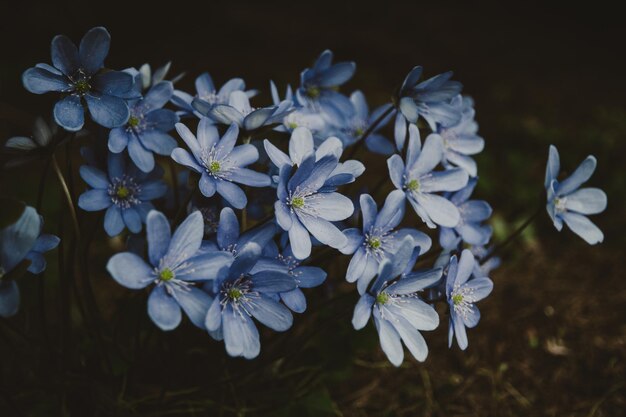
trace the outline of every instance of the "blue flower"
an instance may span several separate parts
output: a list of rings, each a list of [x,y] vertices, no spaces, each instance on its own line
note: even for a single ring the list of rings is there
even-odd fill
[[[336,135],[342,142],[345,147],[352,145],[357,142],[368,129],[372,123],[378,119],[382,114],[389,110],[391,104],[382,105],[373,111],[370,115],[368,106],[365,97],[361,91],[354,91],[350,97],[350,101],[353,107],[353,112],[347,117],[335,122],[335,125],[327,132],[331,135]],[[393,145],[383,136],[377,132],[388,123],[392,114],[382,120],[367,137],[365,143],[368,149],[373,152],[387,155],[391,155],[394,151]]]
[[[493,251],[494,247],[476,246],[471,246],[470,249],[476,260],[473,274],[476,276],[488,276],[492,270],[498,268],[501,263],[501,259],[496,256],[492,256],[484,262],[483,259],[489,256]]]
[[[276,232],[276,225],[271,221],[253,228],[241,234],[239,222],[233,210],[228,207],[226,207],[221,210],[215,238],[215,242],[208,240],[203,241],[201,251],[208,251],[221,250],[231,252],[235,257],[248,243],[252,242],[264,248],[274,236]]]
[[[491,292],[493,288],[493,282],[487,277],[481,275],[470,278],[475,271],[475,260],[473,255],[470,250],[464,249],[458,262],[456,255],[451,258],[448,268],[445,286],[446,296],[450,309],[449,332],[449,347],[451,347],[454,335],[461,350],[467,349],[468,343],[466,328],[474,328],[478,323],[480,319],[480,312],[476,306],[475,303],[487,297]]]
[[[571,230],[582,238],[588,243],[593,245],[603,241],[604,236],[601,230],[584,215],[600,213],[606,209],[607,203],[607,196],[603,191],[597,188],[580,188],[592,175],[595,170],[597,163],[595,156],[588,156],[578,167],[571,176],[560,182],[556,179],[560,169],[560,162],[558,150],[551,145],[546,169],[545,186],[547,193],[547,210],[558,232],[563,228],[563,222],[568,225]]]
[[[293,290],[295,286],[294,279],[287,273],[271,269],[257,268],[253,270],[261,256],[262,250],[258,244],[252,242],[241,250],[229,269],[227,277],[219,282],[217,292],[206,315],[205,326],[212,336],[218,340],[224,339],[227,353],[231,356],[241,356],[247,359],[255,358],[260,353],[260,342],[258,330],[253,322],[252,317],[268,327],[276,331],[285,331],[291,327],[293,319],[290,310],[274,299],[275,294]]]
[[[149,174],[144,173],[137,169],[132,163],[127,165],[124,155],[109,153],[108,158],[108,175],[95,167],[84,165],[80,167],[80,174],[83,180],[92,188],[80,195],[78,202],[79,207],[87,211],[100,211],[106,209],[104,220],[104,228],[109,236],[117,236],[126,227],[133,233],[139,233],[149,211],[154,208],[149,201],[164,196],[167,190],[166,184],[160,179],[162,172],[158,167]]]
[[[401,243],[399,250],[391,259],[384,259],[380,264],[376,281],[368,292],[362,295],[355,307],[352,322],[355,329],[359,330],[365,327],[372,315],[379,337],[381,347],[392,364],[399,367],[402,363],[404,356],[401,340],[418,361],[424,361],[428,353],[428,348],[420,330],[434,330],[439,325],[439,317],[434,308],[422,300],[419,295],[420,291],[435,284],[440,280],[442,273],[441,268],[418,272],[411,272],[416,259],[414,250],[415,244],[409,235]]]
[[[415,124],[420,116],[428,123],[432,131],[436,131],[438,124],[445,127],[457,124],[461,118],[461,112],[451,104],[451,100],[461,92],[463,84],[449,79],[453,76],[452,72],[443,73],[419,83],[423,70],[421,66],[416,66],[407,75],[401,87],[399,95],[400,99],[399,104],[400,113],[398,113],[396,124],[405,123],[405,119]]]
[[[25,260],[30,262],[27,269],[30,273],[39,274],[45,269],[46,263],[42,253],[54,249],[59,243],[59,237],[40,233],[43,226],[43,220],[33,207],[26,206],[16,222],[0,230],[0,317],[10,317],[18,312],[20,298],[19,289],[14,279],[3,279],[18,265]]]
[[[487,225],[483,225],[482,222],[488,219],[492,213],[492,208],[486,201],[480,200],[469,200],[470,197],[477,183],[477,178],[471,178],[468,183],[467,186],[453,194],[449,198],[452,203],[457,207],[460,215],[459,223],[453,228],[441,227],[439,237],[441,246],[445,249],[452,249],[457,247],[462,241],[471,245],[476,245],[480,246],[485,245],[489,242],[492,234],[492,228]]]
[[[235,91],[240,91],[245,93],[248,98],[255,96],[258,92],[255,90],[249,90],[245,91],[245,83],[243,79],[239,78],[234,78],[228,81],[217,91],[211,76],[206,72],[196,78],[195,85],[197,94],[194,96],[180,90],[175,90],[172,99],[172,103],[180,109],[178,113],[181,117],[195,115],[200,118],[204,116],[195,110],[192,104],[195,98],[204,110],[218,104],[228,104],[231,93]]]
[[[304,103],[309,107],[325,112],[335,118],[341,118],[342,115],[350,115],[353,110],[349,99],[337,91],[337,88],[345,83],[353,77],[357,65],[353,62],[340,62],[332,65],[333,54],[330,50],[326,50],[320,54],[312,68],[305,69],[301,74],[301,84],[296,92],[299,103]]]
[[[294,110],[293,103],[287,100],[281,102],[277,105],[259,108],[255,108],[251,107],[248,96],[245,92],[237,90],[232,92],[229,97],[227,104],[209,104],[202,100],[194,99],[192,105],[195,110],[214,121],[226,125],[235,124],[240,128],[248,132],[264,127],[283,123],[284,117]]]
[[[148,89],[165,80],[166,76],[169,71],[171,66],[171,62],[167,62],[166,64],[158,68],[153,72],[151,68],[150,64],[146,63],[141,66],[138,71],[140,75],[141,85],[141,91],[148,90]],[[184,77],[185,73],[181,73],[170,80],[172,84],[174,84]]]
[[[69,38],[63,35],[56,36],[51,43],[52,65],[38,64],[24,72],[22,79],[25,88],[32,93],[39,94],[50,92],[64,93],[64,98],[57,102],[54,108],[54,118],[57,124],[69,131],[79,131],[84,123],[83,99],[86,104],[92,118],[96,123],[108,128],[119,127],[129,119],[129,109],[123,98],[133,87],[133,77],[125,72],[111,71],[101,71],[110,46],[110,35],[104,27],[95,27],[88,31],[82,39],[78,50]]]
[[[343,231],[348,240],[348,244],[339,250],[345,255],[354,254],[347,269],[346,278],[348,282],[357,282],[358,293],[363,294],[378,271],[379,265],[383,260],[392,257],[406,236],[412,236],[414,245],[418,245],[422,254],[428,251],[431,246],[431,239],[425,234],[414,229],[406,228],[394,230],[403,219],[405,211],[405,200],[404,193],[399,190],[394,190],[387,197],[384,205],[379,213],[374,199],[369,194],[361,194],[360,203],[363,221],[363,229],[351,228]]]
[[[152,209],[148,214],[146,223],[149,263],[134,253],[126,252],[116,254],[107,262],[107,270],[120,285],[132,289],[142,289],[153,283],[155,284],[148,299],[148,313],[154,323],[163,330],[174,330],[182,320],[181,307],[194,325],[203,328],[207,311],[213,299],[196,284],[219,278],[232,263],[233,258],[230,253],[222,251],[199,253],[203,232],[202,215],[198,212],[192,213],[184,220],[172,235],[168,219],[161,213]]]
[[[323,116],[309,107],[304,106],[298,102],[292,91],[291,86],[287,85],[286,93],[283,101],[280,97],[276,85],[272,82],[270,82],[271,93],[274,105],[278,105],[285,100],[293,102],[295,109],[283,118],[283,122],[281,126],[274,127],[276,131],[285,132],[291,132],[298,127],[304,127],[310,130],[312,134],[316,136],[323,134],[327,127],[327,123]]]
[[[445,198],[433,193],[444,191],[458,191],[468,183],[468,173],[460,167],[444,171],[432,171],[442,159],[443,151],[443,141],[440,135],[434,134],[428,135],[422,149],[418,129],[412,123],[409,127],[409,142],[406,159],[406,166],[400,155],[395,154],[387,160],[390,176],[393,183],[397,188],[404,191],[415,211],[429,228],[435,228],[435,224],[446,227],[455,227],[460,219],[460,214],[456,206]]]
[[[170,81],[162,81],[149,89],[144,98],[130,102],[130,116],[125,126],[112,129],[109,134],[108,148],[111,152],[120,153],[128,147],[129,156],[140,169],[145,172],[151,172],[155,165],[153,153],[169,156],[176,146],[176,140],[166,132],[173,129],[178,120],[178,116],[171,110],[161,108],[172,98],[173,86]]]
[[[348,198],[334,191],[334,186],[328,192],[324,191],[325,185],[338,165],[338,157],[333,154],[328,154],[317,160],[314,153],[306,154],[292,176],[293,168],[288,164],[283,165],[280,169],[279,181],[277,191],[278,200],[274,206],[278,225],[289,234],[289,239],[294,256],[298,259],[304,259],[310,255],[312,246],[310,234],[323,244],[339,249],[347,245],[347,239],[343,234],[332,222],[344,220],[353,214],[354,207],[352,201]]]
[[[178,163],[187,167],[200,174],[199,189],[204,196],[211,197],[217,192],[230,204],[237,209],[243,209],[247,203],[247,198],[244,192],[236,183],[256,187],[267,187],[272,183],[269,176],[244,167],[256,162],[259,156],[258,151],[253,145],[249,144],[235,146],[239,132],[237,124],[232,124],[220,140],[216,126],[213,126],[208,119],[202,118],[198,126],[198,137],[194,136],[188,128],[181,123],[176,123],[176,129],[187,145],[191,153],[181,148],[174,149],[171,156]]]
[[[314,152],[316,162],[327,155],[334,155],[339,159],[343,152],[343,144],[337,137],[330,137],[325,140],[315,149],[314,139],[311,131],[305,127],[298,127],[292,131],[289,143],[289,156],[283,152],[266,139],[264,142],[264,147],[270,159],[279,170],[284,166],[300,166],[305,158]],[[324,191],[330,191],[338,186],[353,182],[365,171],[365,167],[361,162],[354,160],[343,161],[343,163],[339,162],[323,186]]]
[[[296,288],[276,295],[291,311],[298,313],[303,313],[307,307],[306,298],[301,288],[312,288],[321,285],[325,280],[327,275],[325,271],[319,267],[309,266],[301,266],[300,262],[295,258],[289,246],[280,253],[279,249],[272,241],[264,247],[263,254],[264,257],[260,259],[252,270],[254,272],[264,270],[274,270],[289,274],[295,282]]]
[[[476,177],[477,173],[477,169],[476,162],[470,156],[481,152],[484,147],[484,139],[477,134],[478,129],[478,125],[474,119],[475,112],[473,106],[473,100],[468,97],[463,97],[459,95],[452,100],[452,106],[457,107],[461,115],[460,121],[455,125],[448,127],[439,126],[438,132],[443,139],[444,143],[443,165],[447,168],[457,166],[466,170],[471,177]]]

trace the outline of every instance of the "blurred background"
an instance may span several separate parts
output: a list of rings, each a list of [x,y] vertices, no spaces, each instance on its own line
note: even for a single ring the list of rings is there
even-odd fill
[[[113,40],[106,66],[121,69],[149,62],[154,68],[172,60],[171,74],[188,73],[176,87],[193,92],[193,79],[208,70],[218,85],[236,75],[261,92],[253,104],[269,104],[269,81],[298,86],[299,74],[327,47],[334,51],[336,60],[355,60],[358,72],[342,91],[363,90],[372,107],[385,103],[411,67],[423,64],[427,77],[451,69],[476,101],[477,119],[487,147],[478,158],[480,180],[476,194],[492,203],[496,243],[534,211],[540,197],[549,143],[559,147],[563,169],[571,171],[590,153],[599,159],[598,169],[589,184],[603,188],[609,197],[608,211],[591,219],[605,232],[605,242],[592,248],[568,230],[556,233],[546,214],[503,254],[503,266],[491,274],[496,290],[480,306],[483,320],[469,334],[469,350],[447,349],[447,324],[425,335],[431,351],[425,364],[406,359],[400,370],[390,365],[380,350],[373,325],[356,333],[349,322],[357,292],[341,294],[345,264],[330,264],[327,286],[307,292],[309,310],[295,319],[294,327],[286,334],[262,333],[262,355],[252,362],[228,358],[222,345],[186,323],[173,334],[156,331],[145,314],[145,295],[120,288],[104,272],[105,262],[122,242],[105,240],[100,218],[84,215],[82,219],[97,235],[88,263],[107,331],[99,343],[82,323],[74,293],[65,293],[54,252],[48,255],[49,267],[44,276],[21,281],[23,305],[18,316],[0,323],[0,416],[202,416],[206,415],[353,416],[620,416],[626,407],[626,329],[625,236],[626,66],[624,14],[600,2],[584,6],[491,2],[326,2],[269,2],[221,1],[156,3],[56,1],[42,3],[22,1],[0,5],[0,143],[14,135],[29,135],[35,115],[48,115],[55,98],[28,94],[21,85],[21,72],[38,62],[49,62],[49,43],[55,34],[65,34],[77,42],[91,26],[107,26]],[[0,194],[16,197],[34,205],[42,162],[34,162],[13,171],[0,171]],[[50,233],[68,226],[59,220],[64,209],[56,182],[49,173],[43,210]],[[364,162],[373,177],[386,170],[383,158],[371,157]],[[58,324],[63,313],[73,318],[68,329]],[[109,354],[106,366],[97,359],[99,348]],[[70,144],[75,155],[83,143]]]

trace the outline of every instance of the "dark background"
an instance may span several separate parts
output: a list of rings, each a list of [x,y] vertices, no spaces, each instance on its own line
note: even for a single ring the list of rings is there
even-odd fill
[[[110,341],[133,356],[114,359],[115,373],[102,375],[90,362],[89,352],[94,349],[77,323],[66,368],[46,359],[45,348],[35,348],[37,308],[27,295],[37,287],[24,282],[24,310],[14,320],[2,322],[0,415],[290,415],[403,416],[426,415],[470,415],[623,416],[626,405],[626,285],[624,281],[625,216],[626,86],[626,27],[621,10],[599,1],[580,6],[521,2],[458,3],[440,2],[265,2],[158,2],[41,2],[3,2],[0,11],[0,139],[29,133],[33,116],[48,113],[54,97],[29,95],[21,86],[20,73],[37,62],[49,62],[49,41],[62,32],[77,42],[87,29],[104,24],[114,38],[106,66],[118,69],[150,62],[154,68],[172,59],[172,75],[186,71],[188,75],[177,86],[190,92],[195,76],[208,70],[218,85],[234,76],[242,76],[250,87],[263,91],[255,104],[269,103],[269,81],[297,86],[300,72],[325,48],[333,49],[336,59],[357,61],[357,74],[343,90],[363,89],[372,107],[384,103],[412,65],[423,65],[428,76],[450,69],[475,101],[481,134],[486,138],[486,150],[478,158],[481,178],[477,192],[494,206],[495,241],[501,238],[533,210],[542,187],[548,144],[558,145],[563,169],[571,171],[587,154],[595,154],[600,164],[590,184],[604,188],[610,200],[607,211],[593,219],[605,232],[605,243],[591,248],[568,230],[558,234],[544,215],[505,256],[503,267],[491,274],[497,288],[480,307],[484,317],[477,329],[470,331],[468,351],[447,350],[445,323],[427,337],[431,353],[424,365],[408,359],[400,370],[389,365],[380,351],[373,328],[355,334],[349,321],[356,294],[331,303],[328,289],[308,292],[310,310],[295,321],[294,329],[283,335],[264,334],[262,355],[252,363],[227,358],[221,346],[187,325],[173,334],[155,334],[145,320],[145,297],[132,297],[112,284],[102,270],[111,249],[96,250],[92,261],[97,288],[105,299],[104,316],[112,323],[138,323],[141,351],[128,341],[134,333],[120,325]],[[0,193],[16,196],[33,204],[40,168],[35,162],[14,172],[0,172]],[[55,318],[56,273],[50,271],[47,314]],[[52,191],[45,209],[53,231],[60,203]],[[341,287],[343,268],[330,266],[329,287]],[[366,160],[369,172],[386,172],[382,158]],[[14,328],[27,328],[21,337]]]

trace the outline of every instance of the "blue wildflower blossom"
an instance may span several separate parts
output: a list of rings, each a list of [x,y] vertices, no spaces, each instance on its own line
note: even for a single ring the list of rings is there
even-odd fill
[[[290,310],[276,300],[273,295],[295,289],[294,279],[287,272],[260,268],[253,269],[261,258],[262,250],[258,244],[252,242],[242,249],[232,264],[225,279],[219,281],[217,292],[206,315],[205,326],[215,339],[224,339],[227,354],[236,357],[241,356],[247,359],[254,359],[260,353],[260,343],[259,332],[251,317],[275,331],[285,331],[291,327],[293,319]]]
[[[353,110],[349,99],[337,91],[337,88],[345,83],[353,77],[357,65],[353,62],[341,62],[332,64],[333,54],[330,50],[326,50],[320,54],[312,68],[305,69],[301,74],[301,83],[296,93],[299,102],[304,103],[308,106],[314,109],[318,109],[337,119],[342,117],[342,115],[350,115]]]
[[[474,119],[475,113],[473,106],[473,100],[468,97],[463,97],[459,95],[452,100],[452,106],[457,107],[461,115],[461,118],[458,123],[449,127],[444,127],[439,125],[438,132],[443,139],[444,145],[444,150],[442,164],[447,168],[456,166],[465,169],[471,177],[477,177],[477,166],[475,160],[470,156],[481,152],[484,148],[484,139],[477,134],[478,129],[478,125]]]
[[[257,94],[257,90],[245,90],[245,81],[240,78],[234,78],[228,81],[218,90],[215,86],[210,74],[206,72],[196,78],[195,83],[196,93],[195,97],[181,90],[175,90],[172,99],[172,103],[179,108],[178,113],[180,117],[195,115],[200,118],[204,116],[195,109],[192,104],[195,99],[203,109],[207,109],[218,104],[228,104],[231,93],[235,91],[243,91],[249,99]]]
[[[237,124],[232,124],[220,140],[217,129],[208,119],[202,119],[198,126],[197,139],[183,123],[176,123],[176,129],[185,142],[191,153],[181,148],[174,149],[171,156],[178,163],[187,167],[200,174],[199,189],[204,196],[211,197],[217,192],[230,204],[237,209],[243,209],[247,203],[247,198],[243,190],[236,183],[256,187],[267,187],[272,183],[269,176],[252,170],[245,167],[257,161],[259,156],[258,151],[253,145],[249,144],[235,146],[239,132]]]
[[[248,95],[242,91],[234,91],[230,94],[228,104],[215,104],[211,105],[197,98],[193,100],[192,104],[193,108],[203,116],[207,117],[218,123],[229,125],[234,123],[242,129],[248,132],[267,126],[279,124],[283,122],[284,117],[294,110],[292,101],[285,100],[276,105],[259,108],[253,108],[250,104]]]
[[[405,200],[404,193],[399,190],[394,190],[388,195],[382,208],[379,213],[375,200],[369,195],[364,193],[360,197],[360,204],[363,221],[363,229],[351,228],[343,231],[348,240],[347,245],[339,250],[344,254],[353,255],[346,273],[346,280],[351,283],[356,281],[359,293],[363,294],[376,274],[380,263],[385,259],[389,258],[396,252],[406,236],[412,236],[414,244],[418,246],[422,254],[428,251],[431,246],[431,239],[425,234],[414,229],[408,228],[394,230],[403,219],[405,211]]]
[[[146,91],[157,84],[163,81],[166,81],[166,78],[171,66],[171,62],[167,62],[166,64],[152,71],[150,64],[146,63],[141,66],[138,71],[140,75],[141,85],[141,90]],[[181,73],[176,76],[170,80],[172,84],[174,84],[184,77],[185,73]]]
[[[551,144],[549,152],[549,157],[546,169],[545,186],[547,193],[547,211],[554,224],[555,228],[559,231],[563,228],[563,221],[575,233],[592,245],[603,241],[604,236],[601,230],[585,216],[587,215],[600,213],[606,209],[607,203],[607,197],[603,190],[596,188],[580,188],[592,175],[595,170],[597,163],[595,156],[588,156],[578,167],[571,176],[560,182],[556,179],[560,169],[560,160],[558,150]]]
[[[276,244],[270,241],[268,245],[264,246],[263,253],[263,258],[260,259],[252,270],[254,272],[264,270],[274,270],[289,274],[295,282],[296,288],[286,292],[282,292],[276,296],[292,311],[298,313],[303,313],[307,307],[306,298],[301,288],[311,288],[319,286],[325,281],[327,274],[324,270],[318,267],[310,266],[302,266],[300,262],[294,257],[290,246],[288,246],[281,252]]]
[[[470,250],[464,249],[458,262],[456,256],[452,257],[449,264],[445,284],[446,298],[450,308],[449,333],[448,343],[451,348],[453,337],[455,337],[460,348],[464,351],[468,345],[466,329],[475,327],[480,319],[480,312],[475,303],[487,297],[493,289],[493,282],[487,277],[479,275],[469,279],[475,271],[475,259]]]
[[[42,273],[46,266],[46,262],[42,254],[57,247],[60,241],[58,237],[40,233],[43,226],[43,219],[39,216],[34,208],[27,206],[16,222],[0,230],[0,317],[8,317],[17,313],[20,301],[19,288],[14,279],[3,279],[24,260],[30,261],[27,270],[32,273],[37,274]]]
[[[264,147],[271,161],[279,170],[284,166],[300,166],[305,158],[314,152],[316,162],[327,155],[334,155],[339,159],[343,152],[343,144],[337,137],[330,137],[324,140],[316,149],[313,136],[311,131],[305,127],[299,127],[293,130],[289,142],[288,155],[283,152],[266,139],[264,142]],[[338,186],[353,182],[365,171],[365,167],[361,162],[354,160],[347,160],[349,161],[339,162],[324,184],[324,190],[327,191]]]
[[[390,176],[393,183],[397,188],[404,191],[409,202],[422,220],[431,228],[435,228],[435,224],[446,227],[455,227],[460,219],[460,213],[456,206],[445,198],[434,193],[444,191],[457,191],[467,185],[468,175],[466,171],[460,168],[456,168],[444,171],[432,171],[442,159],[443,151],[443,141],[440,135],[434,134],[428,135],[422,149],[418,128],[414,125],[409,126],[409,142],[406,159],[406,164],[397,153],[387,160]]]
[[[428,348],[420,330],[434,330],[439,325],[439,316],[433,307],[422,300],[419,293],[426,288],[431,286],[440,280],[442,273],[441,268],[418,272],[411,272],[417,258],[414,251],[415,244],[409,235],[401,243],[399,250],[391,259],[384,259],[380,264],[377,278],[371,289],[362,295],[355,307],[352,322],[353,326],[357,330],[363,329],[372,316],[379,336],[381,347],[392,364],[399,367],[402,363],[404,356],[401,340],[418,361],[424,361],[428,354]]]
[[[449,196],[449,200],[457,207],[460,215],[460,219],[457,225],[453,228],[441,227],[439,236],[440,244],[444,249],[452,249],[458,246],[462,242],[479,246],[486,245],[489,241],[493,232],[491,226],[482,224],[486,220],[492,215],[492,208],[486,201],[480,200],[469,200],[470,197],[477,183],[477,179],[472,177],[464,188]]]
[[[173,88],[172,82],[162,81],[149,89],[144,98],[130,101],[130,116],[125,126],[112,129],[109,134],[108,148],[111,152],[119,153],[128,147],[128,153],[133,162],[144,172],[151,172],[155,165],[153,152],[160,155],[170,155],[176,145],[176,140],[166,132],[173,129],[179,119],[174,111],[161,108],[172,98]]]
[[[501,259],[496,256],[490,256],[493,251],[494,247],[478,246],[472,246],[469,248],[476,260],[473,274],[476,276],[488,276],[492,270],[498,268],[501,263]],[[490,257],[489,258],[483,261],[486,257]]]
[[[174,330],[180,323],[182,318],[181,307],[194,325],[204,329],[205,318],[212,298],[197,285],[201,283],[219,278],[231,265],[233,258],[230,253],[222,251],[199,253],[203,232],[202,215],[196,211],[189,215],[180,225],[172,235],[168,219],[161,213],[152,209],[148,214],[146,224],[149,262],[130,252],[125,252],[114,255],[107,263],[107,270],[120,285],[132,289],[143,289],[153,283],[155,284],[148,299],[148,313],[154,323],[163,330]]]
[[[322,135],[327,127],[327,123],[323,116],[309,107],[305,106],[298,102],[297,98],[293,93],[291,86],[287,85],[286,93],[283,101],[280,97],[276,86],[271,80],[270,85],[271,93],[274,105],[278,105],[285,100],[293,102],[295,110],[286,115],[283,119],[282,125],[275,127],[275,131],[286,132],[290,132],[299,127],[304,127],[310,130],[314,136]]]
[[[338,137],[342,142],[345,148],[352,145],[358,141],[368,129],[372,123],[378,119],[382,114],[389,110],[392,104],[386,104],[377,108],[370,114],[368,105],[364,95],[361,91],[355,91],[350,96],[350,101],[353,107],[353,112],[349,116],[342,119],[339,124],[331,127],[327,133]],[[368,149],[373,152],[386,155],[391,155],[394,151],[393,145],[382,135],[378,131],[384,127],[388,123],[391,118],[391,114],[385,117],[365,139],[365,143]]]
[[[229,207],[225,207],[220,211],[219,220],[216,230],[215,242],[208,240],[203,241],[201,251],[221,250],[230,252],[236,257],[238,253],[248,242],[253,242],[264,248],[274,236],[276,232],[276,225],[271,221],[253,228],[241,234],[239,222],[233,210]]]
[[[415,124],[420,116],[428,123],[433,132],[437,130],[437,124],[445,127],[457,124],[461,118],[461,114],[457,108],[451,104],[451,100],[461,92],[463,84],[449,79],[453,76],[452,72],[443,73],[419,83],[423,70],[422,66],[416,66],[407,75],[401,87],[399,94],[399,111],[396,121],[398,130],[407,121]],[[402,150],[402,145],[397,147]]]
[[[338,165],[338,159],[336,155],[328,154],[317,160],[314,153],[308,153],[295,171],[287,163],[280,168],[279,181],[277,191],[278,200],[274,205],[277,222],[280,227],[289,233],[289,239],[294,256],[298,259],[304,259],[310,255],[312,246],[310,234],[323,244],[339,249],[347,245],[347,238],[332,222],[344,220],[352,214],[354,209],[352,201],[348,198],[334,191],[334,186],[325,192],[325,185]]]
[[[39,94],[50,92],[64,93],[64,97],[55,104],[54,111],[54,118],[57,124],[69,131],[79,131],[84,123],[83,101],[85,102],[93,120],[104,127],[111,128],[123,125],[129,118],[129,109],[123,97],[133,88],[133,77],[125,72],[111,71],[102,71],[110,45],[110,35],[104,27],[95,27],[88,31],[82,39],[78,49],[70,39],[63,35],[56,36],[51,43],[52,66],[45,64],[38,64],[24,72],[22,79],[25,88],[32,93]]]
[[[92,188],[80,195],[78,202],[79,207],[86,211],[97,211],[106,210],[104,221],[104,228],[109,236],[117,236],[126,227],[133,233],[139,233],[149,211],[154,208],[150,201],[164,196],[167,190],[167,185],[161,180],[162,170],[158,167],[150,173],[145,173],[136,168],[132,163],[127,164],[124,155],[109,153],[108,158],[108,173],[106,174],[97,168],[87,165],[80,166],[80,174],[83,180]]]

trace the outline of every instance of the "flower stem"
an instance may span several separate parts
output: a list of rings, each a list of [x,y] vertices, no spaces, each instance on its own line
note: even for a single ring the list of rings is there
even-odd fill
[[[56,174],[64,194],[72,220],[75,233],[77,240],[80,240],[80,229],[77,216],[76,211],[70,191],[60,168],[57,160],[55,155],[53,154],[51,158],[53,168]]]
[[[520,237],[524,230],[529,226],[537,219],[544,208],[542,203],[540,204],[535,212],[514,231],[504,240],[493,247],[492,251],[488,255],[481,259],[480,258],[480,263],[483,263],[495,256],[510,244]]]
[[[358,139],[355,144],[347,155],[345,159],[348,160],[352,158],[363,144],[365,140],[370,134],[374,132],[379,125],[391,114],[396,110],[394,106],[390,106],[387,110],[380,115],[366,130]]]

